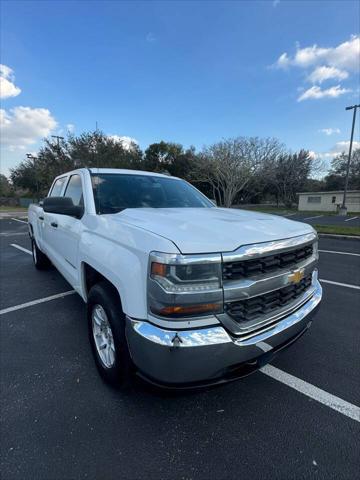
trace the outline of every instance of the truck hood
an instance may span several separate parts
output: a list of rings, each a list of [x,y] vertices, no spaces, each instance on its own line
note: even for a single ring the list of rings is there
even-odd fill
[[[210,253],[232,251],[243,245],[283,239],[301,235],[313,231],[312,227],[306,224],[286,219],[279,216],[235,209],[215,208],[169,208],[165,209],[140,208],[136,209],[127,209],[117,214],[111,215],[114,221],[124,222],[146,230],[166,238],[173,242],[182,253]]]

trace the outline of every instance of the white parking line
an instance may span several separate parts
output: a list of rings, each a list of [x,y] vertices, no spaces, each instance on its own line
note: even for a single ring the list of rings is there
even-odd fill
[[[1,232],[0,235],[1,236],[9,237],[12,236],[23,236],[28,235],[28,232]]]
[[[76,293],[75,290],[72,290],[57,294],[32,301],[10,307],[0,310],[0,315],[1,315],[14,311],[22,309],[27,308],[34,305],[50,301],[55,299],[60,298]]]
[[[350,219],[345,219],[346,222],[354,220],[360,217],[356,216],[356,217],[348,218]]]
[[[11,220],[12,220],[23,223],[28,224],[28,222],[24,220],[21,220],[17,218],[11,218]]]
[[[266,365],[259,370],[264,374],[278,381],[340,413],[356,421],[360,422],[360,408],[344,400],[321,389],[300,379],[277,368],[271,365]],[[10,307],[0,310],[0,315],[26,308],[31,306],[61,298],[76,293],[74,289],[69,291]],[[320,279],[321,282],[360,290],[359,286],[341,283],[328,280]],[[20,250],[28,254],[32,255],[31,251],[16,244],[11,244],[11,246]],[[272,347],[264,342],[261,342],[260,348],[265,352],[271,350]],[[320,251],[328,253],[348,254],[344,252]],[[349,254],[358,256],[358,254]]]
[[[286,217],[288,217],[293,216],[297,214],[297,212],[293,213],[283,215]]]
[[[348,284],[333,281],[322,279],[320,279],[320,282],[345,287],[360,290],[360,286],[359,286]]]
[[[32,252],[29,250],[16,244],[9,244],[13,247],[19,250],[24,252],[25,253],[32,255]]]
[[[314,216],[305,218],[302,220],[307,220],[319,218],[323,217],[325,215],[317,215],[319,216]]]
[[[360,256],[360,254],[347,252],[334,251],[324,250],[320,250],[319,248],[319,252],[326,253],[338,254],[342,255],[359,256]]]
[[[296,390],[301,393],[354,420],[360,423],[360,408],[344,400],[321,389],[300,379],[277,368],[271,365],[267,365],[261,368],[261,372],[266,375]]]

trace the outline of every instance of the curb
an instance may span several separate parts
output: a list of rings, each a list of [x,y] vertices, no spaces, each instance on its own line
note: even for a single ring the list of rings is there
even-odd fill
[[[360,236],[335,234],[317,233],[319,237],[323,237],[339,239],[345,239],[354,240],[352,239],[360,240]]]

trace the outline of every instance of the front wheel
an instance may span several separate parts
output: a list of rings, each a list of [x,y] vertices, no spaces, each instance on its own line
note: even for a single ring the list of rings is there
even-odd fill
[[[89,337],[97,367],[103,379],[108,383],[115,386],[126,385],[130,381],[133,368],[127,344],[125,332],[125,316],[122,310],[120,300],[117,293],[113,287],[104,280],[91,288],[88,299],[87,310]]]
[[[32,247],[32,256],[34,265],[36,269],[40,270],[44,270],[49,268],[51,264],[50,260],[48,258],[37,246],[35,239],[31,239]]]

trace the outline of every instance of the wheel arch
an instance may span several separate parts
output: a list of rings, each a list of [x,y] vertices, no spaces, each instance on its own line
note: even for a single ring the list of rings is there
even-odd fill
[[[114,283],[110,281],[107,277],[98,270],[88,263],[86,262],[82,262],[81,267],[82,284],[82,288],[84,299],[87,302],[90,290],[95,285],[101,282],[106,282],[116,295],[119,299],[121,306],[122,304],[121,299],[121,295],[118,289]]]

